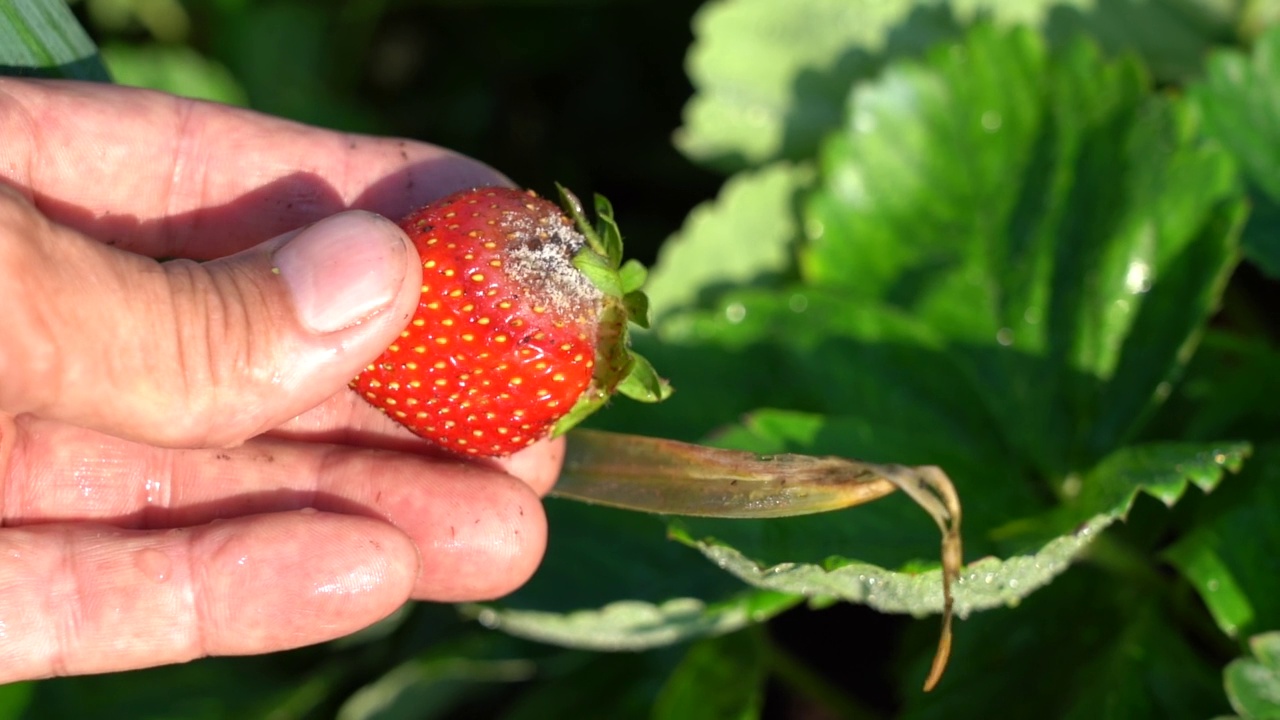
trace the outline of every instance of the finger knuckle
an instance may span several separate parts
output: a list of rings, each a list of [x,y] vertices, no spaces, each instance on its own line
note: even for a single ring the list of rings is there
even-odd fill
[[[0,343],[0,408],[15,413],[39,409],[30,405],[41,395],[56,389],[55,379],[61,376],[63,358],[57,351],[58,323],[56,317],[57,305],[41,285],[48,280],[44,271],[51,264],[43,240],[49,229],[30,205],[16,194],[0,191],[0,327],[5,328]],[[32,392],[35,388],[41,389],[40,395]]]
[[[174,430],[184,435],[200,435],[201,444],[230,445],[243,441],[244,416],[261,400],[254,397],[263,377],[272,373],[269,350],[254,325],[254,292],[251,284],[229,272],[214,272],[208,265],[187,260],[175,260],[164,264],[175,340],[173,355],[177,387],[175,393],[181,400],[181,413]]]

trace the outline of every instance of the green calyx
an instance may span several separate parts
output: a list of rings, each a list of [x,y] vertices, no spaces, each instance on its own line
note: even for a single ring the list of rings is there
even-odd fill
[[[599,316],[594,370],[591,384],[568,413],[557,422],[552,433],[553,437],[563,434],[604,405],[616,392],[642,402],[658,402],[667,398],[673,390],[647,360],[630,349],[629,325],[633,323],[643,328],[649,327],[648,300],[641,288],[647,276],[646,268],[636,260],[622,261],[622,238],[609,201],[600,195],[595,196],[595,225],[588,221],[580,201],[569,190],[557,184],[561,205],[586,240],[586,244],[573,258],[573,265],[601,291],[603,298]]]

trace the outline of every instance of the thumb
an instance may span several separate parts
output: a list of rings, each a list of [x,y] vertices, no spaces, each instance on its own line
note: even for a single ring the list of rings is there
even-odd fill
[[[0,413],[33,414],[156,445],[187,447],[235,445],[315,406],[340,389],[399,335],[418,301],[421,270],[411,243],[393,222],[361,210],[342,213],[229,257],[205,263],[179,260],[162,263],[112,248],[45,219],[28,203],[10,192],[0,192],[0,379]]]

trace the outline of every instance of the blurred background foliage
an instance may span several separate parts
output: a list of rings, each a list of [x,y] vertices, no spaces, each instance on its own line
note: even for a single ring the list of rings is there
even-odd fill
[[[427,140],[484,160],[520,184],[552,196],[556,180],[584,197],[601,190],[626,209],[629,250],[647,261],[694,204],[713,195],[720,178],[683,157],[670,141],[692,89],[683,69],[684,52],[692,40],[690,19],[699,1],[569,0],[83,0],[74,7],[96,39],[115,81],[247,106],[276,115],[330,128]]]

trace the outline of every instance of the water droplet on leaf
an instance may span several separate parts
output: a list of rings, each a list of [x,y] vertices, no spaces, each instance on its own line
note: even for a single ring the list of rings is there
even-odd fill
[[[725,309],[725,315],[727,320],[731,323],[736,324],[741,322],[746,316],[746,307],[740,303],[735,302],[728,305]]]

